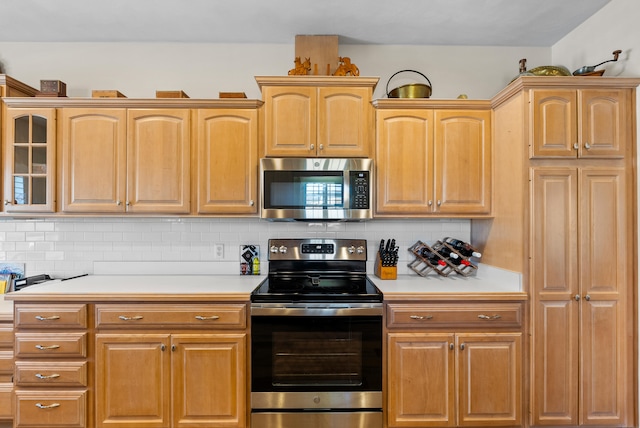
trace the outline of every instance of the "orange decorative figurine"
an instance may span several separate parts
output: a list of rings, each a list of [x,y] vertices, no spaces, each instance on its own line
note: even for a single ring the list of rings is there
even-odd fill
[[[336,70],[333,75],[336,76],[346,76],[348,73],[352,76],[359,76],[359,70],[357,66],[351,62],[350,57],[339,57],[340,64]]]
[[[310,58],[306,58],[304,62],[301,62],[301,61],[300,57],[296,57],[294,61],[295,66],[296,67],[290,70],[289,69],[288,75],[308,75],[311,68]]]

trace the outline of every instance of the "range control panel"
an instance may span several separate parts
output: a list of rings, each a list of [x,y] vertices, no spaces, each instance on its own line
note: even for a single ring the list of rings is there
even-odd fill
[[[362,239],[321,239],[273,239],[269,240],[269,260],[346,260],[367,261],[366,240]]]

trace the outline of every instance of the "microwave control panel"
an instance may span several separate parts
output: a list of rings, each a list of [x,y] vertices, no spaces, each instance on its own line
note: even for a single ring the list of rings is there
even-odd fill
[[[369,194],[370,183],[369,176],[369,171],[350,171],[350,189],[351,193],[350,200],[350,209],[370,209]]]

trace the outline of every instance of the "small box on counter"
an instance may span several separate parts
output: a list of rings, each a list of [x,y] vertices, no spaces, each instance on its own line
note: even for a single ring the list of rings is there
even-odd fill
[[[259,245],[240,245],[240,275],[260,275],[260,270]]]
[[[92,98],[127,98],[127,97],[118,91],[116,90],[93,90],[92,93]]]
[[[156,94],[156,98],[190,98],[186,93],[180,90],[174,91],[158,91],[157,89]]]

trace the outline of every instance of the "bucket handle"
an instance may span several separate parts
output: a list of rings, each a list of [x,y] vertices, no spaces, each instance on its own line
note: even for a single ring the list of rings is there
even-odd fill
[[[420,75],[426,79],[429,84],[429,85],[432,89],[432,85],[430,81],[427,77],[427,76],[420,72],[415,70],[411,70],[407,69],[408,70],[401,70],[393,74],[388,80],[386,86],[386,94],[389,99],[389,83],[393,77],[400,73],[405,72],[411,72],[416,73]]]

